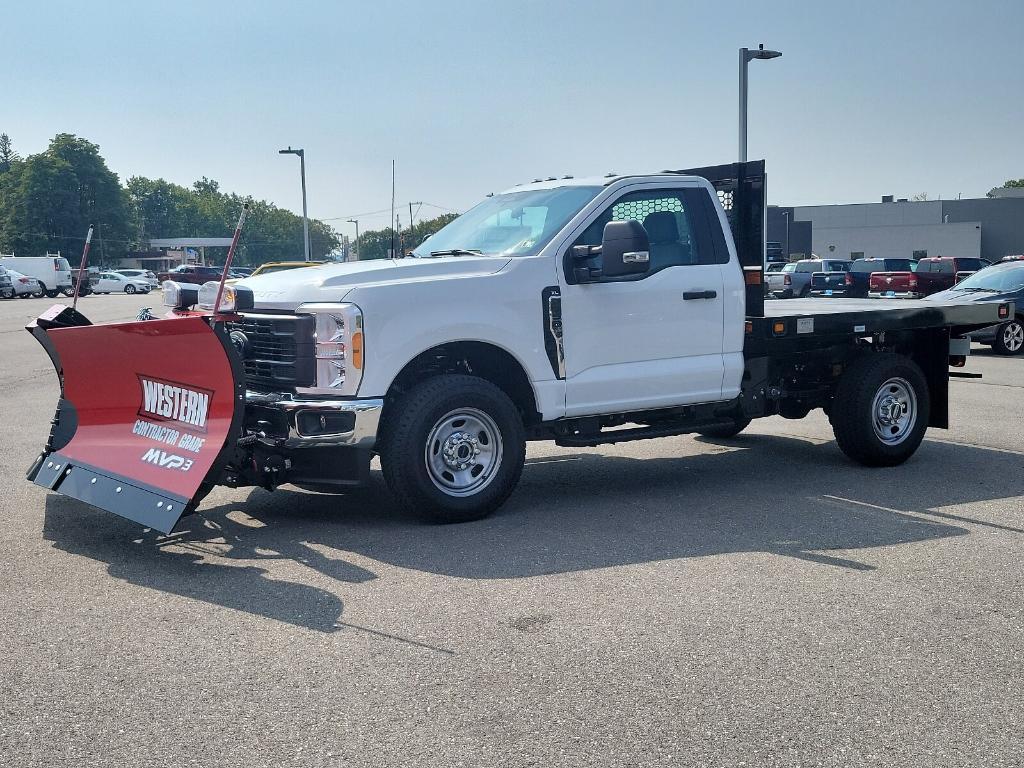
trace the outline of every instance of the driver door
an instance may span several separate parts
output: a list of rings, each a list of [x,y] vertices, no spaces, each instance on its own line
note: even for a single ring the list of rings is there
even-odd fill
[[[636,185],[616,197],[570,245],[600,245],[606,222],[633,219],[643,224],[651,244],[647,272],[574,285],[570,257],[562,258],[561,283],[566,385],[566,416],[576,416],[633,411],[721,400],[724,373],[723,340],[724,303],[722,254],[713,246],[707,220],[709,207],[700,196],[709,196],[703,187]]]

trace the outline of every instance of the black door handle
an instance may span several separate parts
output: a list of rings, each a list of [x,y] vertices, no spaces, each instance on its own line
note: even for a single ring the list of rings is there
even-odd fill
[[[683,300],[709,299],[713,299],[717,297],[717,292],[714,290],[706,290],[702,291],[687,291],[683,293]]]

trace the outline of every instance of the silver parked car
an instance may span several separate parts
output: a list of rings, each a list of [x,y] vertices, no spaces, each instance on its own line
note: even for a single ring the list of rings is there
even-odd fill
[[[799,261],[787,263],[781,271],[768,273],[765,277],[769,295],[775,298],[784,298],[805,297],[810,294],[811,278],[815,272],[848,272],[851,262],[847,260],[831,259],[805,259]]]

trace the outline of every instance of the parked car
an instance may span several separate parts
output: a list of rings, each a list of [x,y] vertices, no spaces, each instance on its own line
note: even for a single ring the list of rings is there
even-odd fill
[[[1001,258],[998,263],[1004,263],[1020,261],[1024,261],[1024,254],[1019,254],[1015,255],[1008,255]]]
[[[201,285],[211,280],[219,280],[222,271],[214,267],[195,265],[181,265],[170,270],[157,273],[157,279],[159,283],[169,280],[182,283]]]
[[[7,299],[15,297],[15,290],[13,286],[11,277],[4,268],[0,267],[0,298]]]
[[[94,293],[103,294],[118,293],[122,292],[127,294],[148,293],[151,289],[148,281],[144,278],[130,278],[115,272],[100,272],[91,288]]]
[[[850,260],[825,259],[806,259],[786,264],[780,272],[770,273],[765,276],[770,295],[776,298],[806,297],[810,294],[811,286],[811,277],[816,272],[834,272],[844,274],[849,268]]]
[[[948,290],[931,295],[928,300],[947,304],[953,301],[974,302],[1014,302],[1015,313],[1003,322],[968,334],[973,340],[992,346],[995,352],[1002,355],[1018,355],[1024,352],[1024,259],[994,265],[977,272]]]
[[[72,284],[70,263],[65,258],[58,256],[28,257],[21,256],[2,256],[0,260],[0,266],[17,271],[26,276],[35,279],[43,288],[47,297],[56,298],[61,292],[70,288]]]
[[[111,270],[111,272],[122,275],[129,278],[136,278],[145,279],[152,290],[158,288],[160,284],[155,273],[149,270],[137,269],[119,269],[117,270]]]
[[[860,298],[868,298],[871,288],[871,280],[874,275],[882,273],[902,272],[913,274],[917,268],[917,262],[911,259],[903,258],[882,258],[868,257],[854,261],[847,276],[844,294],[849,297]]]
[[[911,299],[920,298],[924,295],[921,291],[917,274],[911,270],[901,270],[903,271],[877,272],[870,274],[868,298],[888,298]]]
[[[919,260],[916,272],[919,292],[925,296],[945,290],[954,286],[958,281],[959,274],[961,279],[991,264],[988,260],[979,258],[951,257],[930,257]]]
[[[11,288],[13,295],[22,298],[28,298],[32,297],[41,298],[47,295],[44,287],[39,281],[32,277],[23,274],[15,270],[7,269],[6,272],[11,282]]]

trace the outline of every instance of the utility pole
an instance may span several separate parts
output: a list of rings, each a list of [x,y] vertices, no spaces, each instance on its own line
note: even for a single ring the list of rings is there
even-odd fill
[[[356,233],[354,246],[355,260],[359,259],[359,219],[349,219],[347,223],[353,223],[355,226]]]
[[[397,223],[397,217],[395,211],[395,161],[393,158],[392,167],[392,197],[391,212],[394,219]],[[391,258],[396,258],[395,244],[396,246],[395,237],[396,231],[393,227],[391,235]]]

